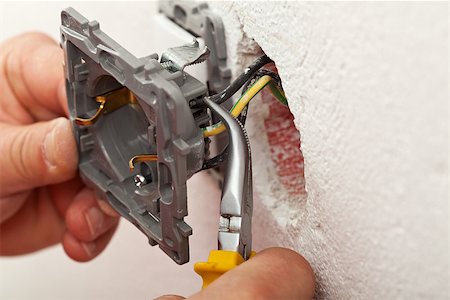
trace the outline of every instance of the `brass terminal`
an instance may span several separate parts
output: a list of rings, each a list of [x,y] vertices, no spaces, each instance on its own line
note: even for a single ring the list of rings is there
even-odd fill
[[[75,120],[75,124],[83,126],[88,126],[92,125],[97,121],[101,114],[106,114],[112,112],[125,105],[130,104],[136,104],[137,100],[134,94],[126,87],[123,87],[107,93],[96,97],[96,102],[101,103],[97,110],[95,114],[91,117],[86,119],[77,117]]]
[[[142,155],[137,155],[130,159],[129,163],[129,167],[131,172],[134,171],[135,165],[136,163],[140,162],[153,161],[157,161],[158,159],[157,155],[151,154],[144,154]]]

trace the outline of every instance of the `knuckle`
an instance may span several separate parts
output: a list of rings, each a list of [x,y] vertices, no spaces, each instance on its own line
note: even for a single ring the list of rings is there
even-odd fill
[[[35,128],[36,125],[30,126],[0,126],[0,134],[2,137],[0,140],[0,152],[3,153],[3,157],[0,161],[0,169],[2,170],[1,183],[6,186],[2,193],[6,194],[33,188],[42,185],[48,181],[51,175],[43,157],[44,151],[41,142],[41,132]]]
[[[65,220],[67,228],[72,235],[78,239],[84,241],[89,241],[93,239],[93,238],[90,232],[89,227],[82,211],[74,208],[68,210]]]
[[[32,172],[33,168],[28,165],[26,161],[27,161],[27,157],[26,150],[27,149],[31,133],[30,130],[25,128],[25,129],[19,132],[15,137],[11,139],[11,143],[9,149],[9,155],[11,164],[14,171],[24,180],[32,180],[34,176]]]

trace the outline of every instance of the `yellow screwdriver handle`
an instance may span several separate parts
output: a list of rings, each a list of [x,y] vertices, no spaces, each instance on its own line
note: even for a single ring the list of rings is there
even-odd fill
[[[223,274],[228,271],[239,265],[245,261],[241,255],[237,252],[234,251],[218,250],[211,251],[207,262],[201,262],[194,264],[194,271],[202,277],[203,281],[202,289],[206,288],[210,284],[218,278]],[[252,251],[250,258],[254,256],[256,253]]]

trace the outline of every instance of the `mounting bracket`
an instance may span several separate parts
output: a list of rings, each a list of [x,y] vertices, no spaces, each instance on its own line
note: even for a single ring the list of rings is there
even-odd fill
[[[201,127],[206,126],[210,120],[205,108],[190,108],[189,102],[207,96],[207,86],[177,67],[201,61],[207,53],[207,49],[199,49],[198,43],[170,49],[166,54],[164,62],[159,62],[156,53],[139,59],[134,56],[100,30],[98,22],[89,21],[71,7],[61,12],[61,43],[65,56],[65,74],[69,111],[78,146],[80,175],[86,184],[94,189],[99,197],[108,201],[110,205],[131,222],[147,236],[151,245],[158,245],[178,264],[189,262],[189,249],[188,238],[192,233],[191,227],[183,221],[187,213],[187,197],[186,180],[201,169],[207,148]],[[129,168],[129,163],[137,163],[137,168],[133,167]]]
[[[207,47],[210,51],[210,55],[207,63],[208,69],[208,88],[210,94],[217,94],[230,84],[232,74],[230,69],[227,65],[227,52],[224,26],[221,17],[215,13],[209,8],[207,3],[201,3],[193,1],[173,0],[159,0],[159,6],[160,12],[185,30],[197,37],[203,38]]]

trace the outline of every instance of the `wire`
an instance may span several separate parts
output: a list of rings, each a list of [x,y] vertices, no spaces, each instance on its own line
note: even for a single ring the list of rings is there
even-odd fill
[[[237,117],[253,98],[265,87],[269,84],[272,79],[270,76],[263,76],[254,83],[242,96],[233,106],[230,111],[233,116]]]
[[[248,90],[250,86],[256,82],[259,78],[265,75],[267,75],[271,76],[274,81],[281,87],[281,80],[277,73],[271,71],[266,69],[260,69],[255,73],[253,77],[248,80],[243,86],[241,96]],[[240,115],[238,116],[238,120],[245,126],[246,121],[248,113],[249,105],[247,105],[242,111]]]
[[[237,118],[247,106],[250,101],[261,91],[264,87],[269,86],[272,92],[277,98],[283,104],[287,103],[284,93],[273,81],[272,77],[268,75],[264,75],[256,81],[241,97],[234,105],[231,110],[230,113],[233,117]],[[204,137],[208,137],[216,135],[224,131],[225,127],[223,123],[220,122],[205,128],[203,133]]]
[[[225,161],[228,155],[228,146],[226,146],[224,150],[221,153],[210,159],[205,160],[202,167],[202,170],[204,170],[216,167],[220,165],[221,163]]]
[[[277,98],[283,104],[287,105],[287,101],[284,95],[281,83],[280,77],[274,72],[264,69],[256,70],[252,67],[258,64],[258,60],[263,61],[263,57],[261,57],[252,64],[248,69],[251,74],[243,86],[242,90],[241,99],[248,91],[250,86],[252,85],[262,77],[266,74],[272,78],[272,83],[275,85],[276,89],[273,88],[272,84],[269,86],[272,92]],[[214,157],[209,159],[204,160],[202,170],[204,170],[217,167],[227,159],[228,153],[228,145],[222,151]],[[241,123],[241,124],[245,125],[246,118],[248,109],[248,102],[239,114],[238,119]],[[228,88],[218,95],[224,95],[224,100],[218,103],[221,103],[225,101],[232,96],[231,95],[235,93],[235,90],[229,97],[226,91],[232,91],[234,89]],[[237,86],[243,82],[238,77],[233,83]],[[217,130],[215,128],[222,124],[220,123],[213,125],[211,129]],[[259,64],[261,68],[264,64],[262,62]]]
[[[245,83],[242,89],[242,95],[248,90],[251,85],[255,83],[258,79],[265,75],[267,75],[271,76],[274,82],[283,90],[281,80],[278,74],[272,71],[265,69],[260,69]]]
[[[225,127],[222,122],[219,122],[217,123],[207,127],[203,128],[203,137],[205,138],[213,136],[219,134],[224,131],[225,131]]]
[[[261,69],[255,73],[255,75],[246,82],[242,89],[242,95],[246,92],[251,85],[260,78],[265,75],[269,75],[279,88],[281,90],[283,90],[281,80],[278,74],[272,71],[265,69]],[[238,116],[238,120],[244,125],[245,125],[248,113],[249,104],[242,111],[240,115]],[[277,98],[283,105],[287,105],[287,102],[280,100],[282,98]],[[274,90],[272,88],[272,94],[275,94]]]
[[[211,100],[219,104],[221,104],[232,97],[257,71],[262,67],[267,64],[273,62],[267,55],[263,55],[255,60],[252,64],[245,69],[243,73],[242,73],[226,88],[221,92],[217,94],[207,97],[207,99]]]

